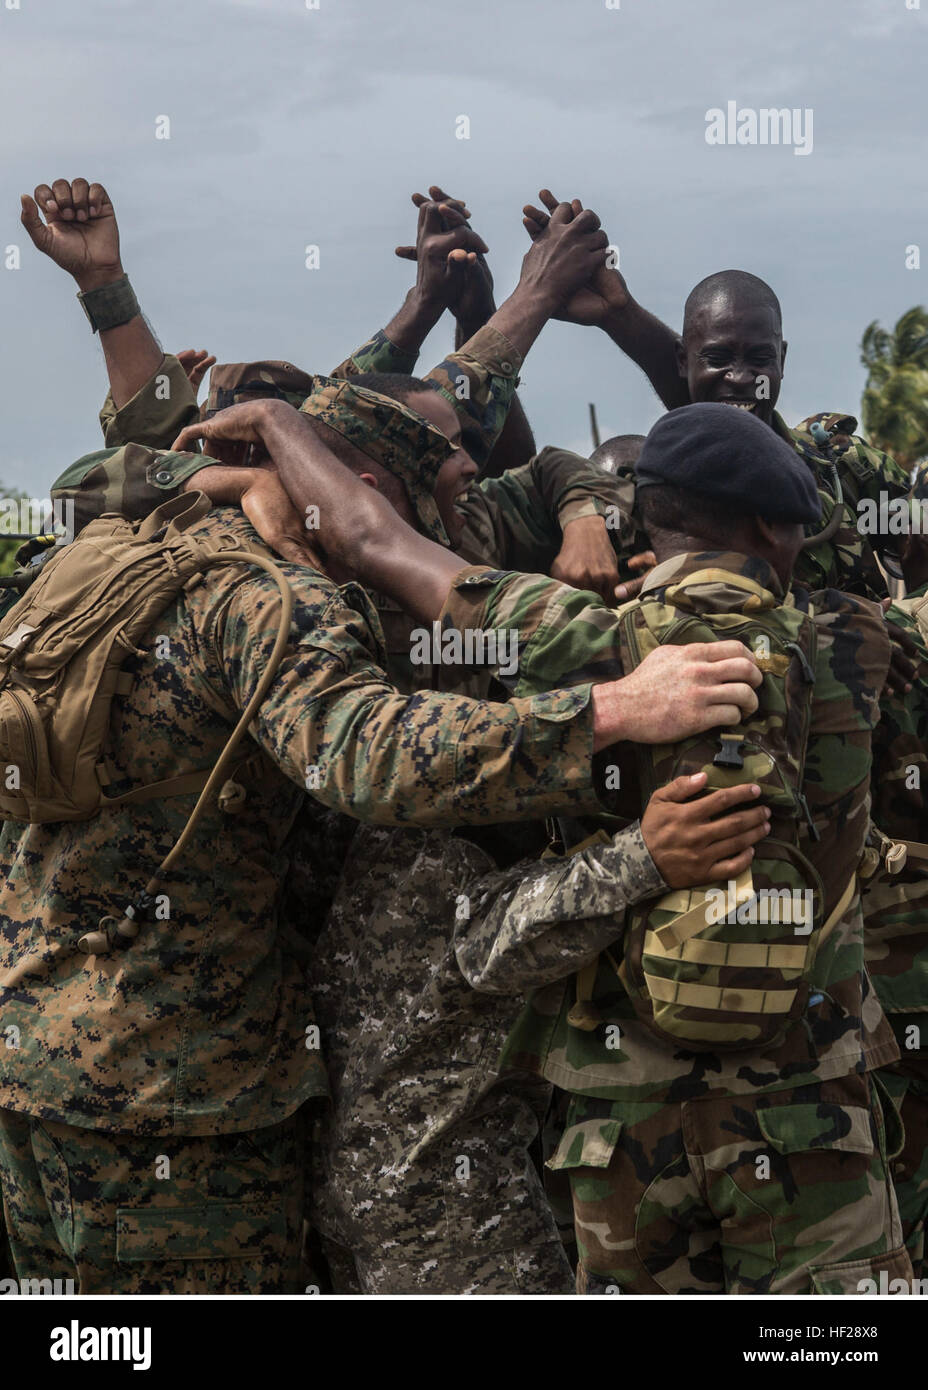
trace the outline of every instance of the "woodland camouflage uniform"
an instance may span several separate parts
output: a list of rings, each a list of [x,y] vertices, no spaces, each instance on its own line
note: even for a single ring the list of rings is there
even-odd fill
[[[917,1275],[926,1276],[925,1230],[928,1219],[928,870],[923,862],[909,862],[897,875],[878,874],[865,883],[863,893],[867,964],[877,993],[895,1031],[901,1059],[881,1072],[882,1079],[898,1104],[905,1129],[905,1145],[893,1163],[894,1180],[908,1249]],[[895,840],[924,841],[928,836],[928,646],[911,610],[926,603],[926,586],[891,606],[886,616],[908,632],[918,649],[917,668],[908,694],[885,688],[880,703],[880,721],[873,734],[873,819],[883,833]]]
[[[598,1293],[614,1286],[628,1292],[849,1292],[876,1267],[906,1277],[909,1271],[887,1164],[898,1137],[887,1139],[884,1110],[874,1095],[872,1071],[897,1056],[891,1031],[864,971],[862,916],[856,894],[815,959],[809,1010],[777,1046],[756,1052],[691,1052],[659,1042],[639,1021],[607,955],[601,956],[592,998],[602,1024],[587,1032],[566,1021],[577,987],[563,975],[593,959],[609,923],[607,851],[593,847],[545,872],[540,865],[520,892],[476,899],[471,928],[483,945],[459,943],[458,956],[476,987],[507,988],[507,957],[515,962],[511,981],[526,979],[519,953],[533,954],[538,928],[572,924],[573,965],[564,958],[534,995],[507,1045],[503,1067],[545,1076],[572,1095],[568,1124],[552,1166],[570,1171],[581,1260],[578,1289]],[[835,905],[862,851],[867,830],[870,739],[890,653],[880,614],[869,604],[832,591],[812,597],[819,639],[804,789],[821,839],[801,845],[823,880],[826,913]],[[457,625],[514,625],[534,649],[520,664],[516,693],[557,683],[622,674],[613,614],[590,596],[552,588],[533,576],[502,586],[503,575],[474,571],[457,578],[444,613]],[[648,574],[640,600],[709,567],[747,576],[766,590],[769,606],[784,601],[779,581],[764,561],[709,552],[670,559]],[[738,611],[745,594],[720,579],[688,593],[695,610]],[[621,924],[613,924],[612,956],[622,960]]]
[[[879,506],[881,493],[886,501],[907,496],[909,485],[907,473],[891,456],[875,448],[854,432],[858,426],[855,417],[835,412],[821,412],[806,418],[793,429],[774,411],[772,427],[777,435],[793,446],[813,471],[822,505],[821,521],[805,528],[808,535],[821,533],[832,519],[836,504],[830,461],[834,457],[843,497],[843,520],[831,539],[800,552],[793,571],[793,582],[810,592],[830,587],[874,600],[887,598],[887,586],[873,551],[880,548],[880,538],[872,538],[858,528],[860,501],[872,501]],[[629,527],[630,506],[629,495],[634,493],[635,475],[632,465],[617,473],[626,491],[621,505],[623,534]],[[811,432],[812,424],[818,424],[833,434],[827,450],[816,444]]]

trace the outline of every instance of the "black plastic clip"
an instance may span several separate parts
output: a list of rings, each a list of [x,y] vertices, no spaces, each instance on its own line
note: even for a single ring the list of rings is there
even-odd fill
[[[721,747],[713,760],[713,765],[722,767],[741,768],[745,765],[741,756],[743,743],[741,736],[737,734],[720,734],[719,739]]]

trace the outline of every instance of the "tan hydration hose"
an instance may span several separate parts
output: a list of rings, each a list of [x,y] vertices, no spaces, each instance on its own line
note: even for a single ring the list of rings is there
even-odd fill
[[[163,880],[174,866],[186,847],[216,788],[222,786],[240,743],[264,700],[278,670],[289,641],[293,602],[291,589],[285,575],[272,560],[244,550],[228,550],[217,554],[208,562],[208,566],[233,560],[260,566],[275,580],[281,596],[281,612],[276,640],[266,667],[254,692],[207,780],[178,839],[147,885],[143,897],[153,898]],[[128,906],[121,919],[103,917],[98,930],[86,933],[78,943],[79,949],[90,955],[109,951],[114,933],[128,941],[138,934],[139,924],[133,907]]]

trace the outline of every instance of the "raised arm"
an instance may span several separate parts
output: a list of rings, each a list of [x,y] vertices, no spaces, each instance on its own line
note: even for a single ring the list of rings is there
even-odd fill
[[[165,355],[139,309],[121,261],[119,232],[113,205],[102,183],[59,179],[51,185],[39,184],[32,196],[22,195],[21,221],[36,248],[73,277],[95,332],[99,330],[113,398],[117,409],[126,403],[160,367]]]
[[[679,375],[676,357],[677,334],[634,300],[618,268],[604,264],[555,316],[571,323],[600,327],[645,373],[667,410],[690,403],[687,382]],[[526,204],[523,222],[533,240],[547,228],[549,217],[559,205],[554,195],[546,188],[538,194],[548,211]],[[575,215],[579,215],[583,205],[577,199],[570,205]]]

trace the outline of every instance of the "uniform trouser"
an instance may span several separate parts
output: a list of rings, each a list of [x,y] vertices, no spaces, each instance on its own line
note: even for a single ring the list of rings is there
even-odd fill
[[[0,1177],[5,1221],[16,1277],[21,1280],[71,1280],[78,1294],[263,1294],[300,1292],[304,1154],[301,1116],[262,1130],[206,1137],[146,1136],[96,1131],[0,1110]]]
[[[928,1224],[928,1076],[917,1077],[889,1068],[880,1070],[880,1079],[891,1094],[899,1110],[905,1132],[904,1146],[892,1162],[892,1175],[900,1213],[904,1238],[917,1278],[928,1279],[928,1253],[926,1249],[926,1228]]]
[[[791,1090],[648,1106],[574,1098],[570,1126],[600,1122],[602,1165],[570,1168],[580,1260],[577,1285],[580,1293],[705,1294],[826,1294],[874,1292],[863,1280],[913,1278],[889,1171],[886,1114],[868,1077],[852,1076]],[[898,1117],[889,1105],[888,1118],[898,1134]],[[560,1151],[570,1155],[567,1135]]]

